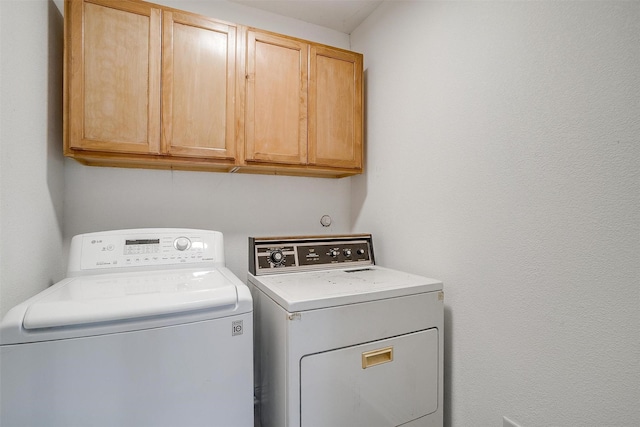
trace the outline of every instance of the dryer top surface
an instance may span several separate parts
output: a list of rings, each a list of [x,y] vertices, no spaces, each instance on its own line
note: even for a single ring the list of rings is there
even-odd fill
[[[296,273],[277,274],[257,277],[250,274],[249,281],[275,301],[288,312],[310,310],[398,297],[427,292],[441,291],[443,286],[441,281],[378,266],[370,266],[365,268],[333,270],[324,270]]]

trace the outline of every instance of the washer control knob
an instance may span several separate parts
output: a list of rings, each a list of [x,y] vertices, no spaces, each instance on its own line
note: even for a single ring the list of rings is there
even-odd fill
[[[177,237],[179,238],[175,239],[173,243],[175,248],[179,251],[184,251],[188,249],[191,245],[191,240],[186,237]]]
[[[339,251],[335,249],[332,249],[330,252],[330,256],[334,258],[338,257],[339,253]]]
[[[284,255],[281,249],[274,249],[269,255],[269,260],[275,265],[281,265],[284,261],[285,256]]]
[[[344,248],[343,253],[345,257],[350,257],[352,253],[351,249],[345,249]]]
[[[361,248],[357,250],[357,254],[359,255],[363,255],[365,252],[365,250]]]

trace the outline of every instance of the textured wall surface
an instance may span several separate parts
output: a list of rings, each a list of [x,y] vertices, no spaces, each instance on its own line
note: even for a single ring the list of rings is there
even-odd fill
[[[248,237],[311,234],[344,233],[349,231],[349,184],[344,180],[197,172],[99,168],[91,168],[67,159],[66,170],[65,228],[67,239],[78,233],[113,229],[151,227],[182,227],[211,229],[223,232],[225,240],[226,265],[242,280],[246,279],[248,268]],[[319,223],[322,214],[329,214],[333,220],[331,227],[325,228]]]
[[[352,179],[354,231],[373,231],[380,263],[438,278],[445,282],[446,324],[446,424],[459,427],[501,425],[503,415],[523,426],[640,426],[640,261],[640,2],[414,2],[386,2],[352,34],[352,49],[364,52],[366,73],[367,175]]]
[[[62,278],[64,262],[61,253],[63,242],[62,224],[64,187],[64,175],[62,151],[62,42],[63,16],[51,1],[1,0],[0,5],[0,263],[0,318],[13,306]]]

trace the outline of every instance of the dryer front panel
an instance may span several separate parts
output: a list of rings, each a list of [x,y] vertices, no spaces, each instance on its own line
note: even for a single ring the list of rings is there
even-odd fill
[[[301,394],[301,427],[342,426],[359,426],[378,427],[399,426],[432,413],[438,409],[438,330],[434,328],[379,341],[305,356],[301,360],[300,386]]]

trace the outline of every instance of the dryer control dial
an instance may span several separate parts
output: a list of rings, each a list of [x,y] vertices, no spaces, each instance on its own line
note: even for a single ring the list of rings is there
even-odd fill
[[[175,248],[179,251],[184,251],[190,248],[191,246],[191,242],[189,238],[185,237],[178,237],[178,238],[174,240],[173,244]]]
[[[270,262],[276,266],[282,265],[284,263],[285,257],[285,256],[281,249],[275,249],[274,251],[273,249],[269,255],[269,258]]]

